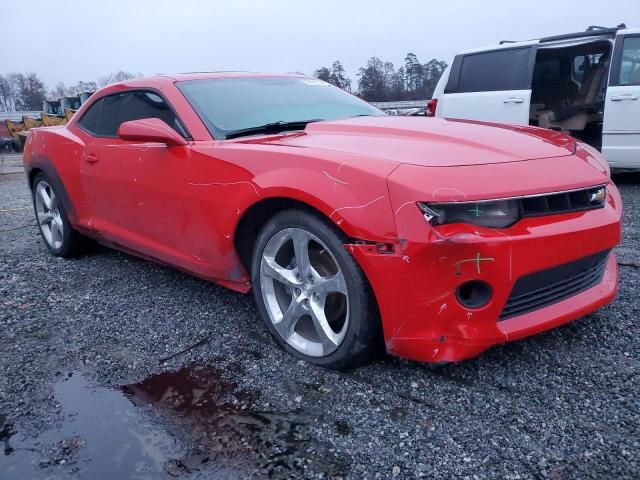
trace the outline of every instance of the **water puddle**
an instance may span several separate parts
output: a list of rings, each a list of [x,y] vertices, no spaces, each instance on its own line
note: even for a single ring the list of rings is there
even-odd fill
[[[326,444],[316,441],[310,436],[309,426],[315,416],[301,411],[285,412],[259,411],[248,408],[260,394],[253,392],[241,392],[222,380],[214,370],[183,369],[177,372],[159,374],[137,384],[114,388],[93,385],[85,374],[75,372],[54,385],[55,398],[64,410],[64,422],[34,438],[22,435],[0,415],[0,446],[4,447],[0,460],[0,478],[7,480],[30,478],[150,479],[167,478],[198,478],[202,475],[212,479],[257,478],[299,478],[324,473],[327,478],[346,476],[350,463]]]

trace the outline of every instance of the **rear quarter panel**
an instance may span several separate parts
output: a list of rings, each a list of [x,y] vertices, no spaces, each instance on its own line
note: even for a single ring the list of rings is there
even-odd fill
[[[61,194],[63,204],[68,213],[70,222],[76,226],[87,214],[84,200],[85,196],[80,179],[81,173],[81,161],[84,154],[84,142],[65,127],[46,127],[31,130],[26,143],[23,158],[24,167],[30,182],[37,171],[42,171],[54,185]]]

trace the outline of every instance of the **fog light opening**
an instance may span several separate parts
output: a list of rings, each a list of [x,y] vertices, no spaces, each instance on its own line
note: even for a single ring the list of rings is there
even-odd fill
[[[467,308],[480,308],[486,305],[489,301],[492,295],[492,290],[489,284],[482,281],[474,280],[461,284],[456,291],[456,298],[461,305]]]

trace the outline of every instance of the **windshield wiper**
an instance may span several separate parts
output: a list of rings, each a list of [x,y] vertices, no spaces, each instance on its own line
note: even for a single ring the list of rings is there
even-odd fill
[[[309,119],[311,120],[287,121],[278,121],[269,123],[262,125],[232,131],[225,134],[225,138],[229,139],[249,135],[263,133],[276,133],[291,130],[297,130],[304,129],[307,124],[320,121],[324,119]]]

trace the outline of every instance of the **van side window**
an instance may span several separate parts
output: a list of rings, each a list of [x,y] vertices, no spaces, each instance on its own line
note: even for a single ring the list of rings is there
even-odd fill
[[[448,93],[521,90],[530,88],[532,79],[531,67],[532,57],[532,50],[530,46],[523,48],[511,48],[486,52],[467,54],[461,58],[456,88],[452,90],[453,84],[447,86]]]
[[[98,136],[115,137],[120,124],[128,121],[149,118],[159,118],[184,137],[188,136],[186,131],[168,104],[156,93],[149,91],[139,91],[135,90],[111,95],[105,97],[98,127]]]
[[[628,37],[624,39],[619,77],[619,85],[640,85],[640,37]]]
[[[578,55],[573,60],[573,79],[579,83],[582,83],[586,72],[589,69],[590,65],[589,57],[584,55]]]
[[[537,61],[533,73],[533,85],[552,85],[561,83],[562,77],[562,67],[559,59],[550,59],[548,60]]]

